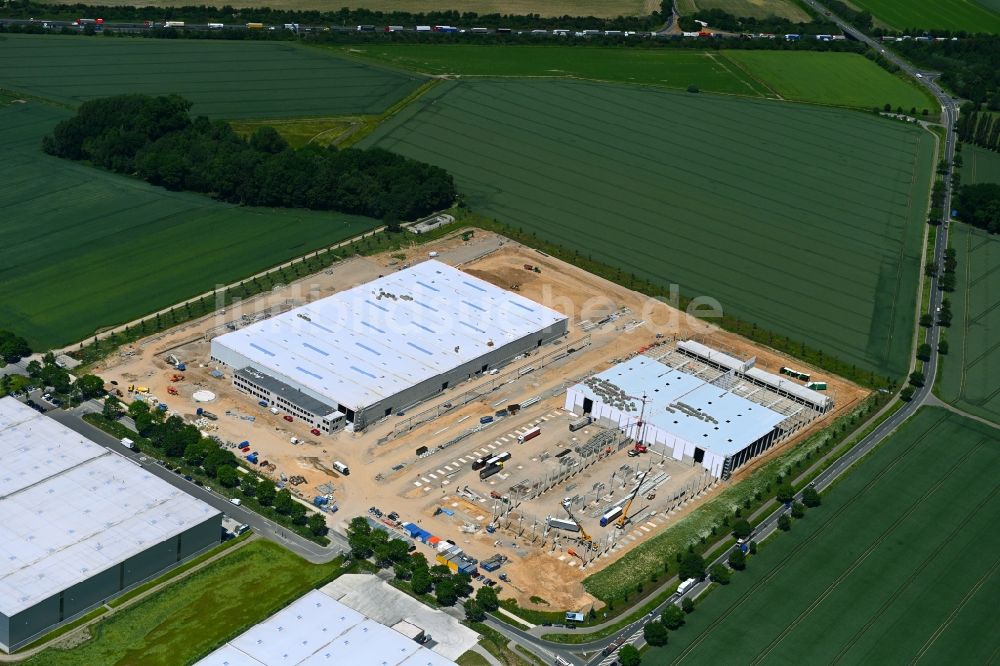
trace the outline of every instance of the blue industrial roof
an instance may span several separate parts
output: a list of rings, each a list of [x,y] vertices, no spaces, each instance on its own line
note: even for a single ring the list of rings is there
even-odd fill
[[[361,409],[505,345],[545,329],[567,318],[563,314],[437,261],[430,260],[213,339],[213,344],[235,351],[269,373],[288,378],[331,401],[355,409]]]
[[[599,374],[574,388],[596,402],[607,402],[600,391],[594,391],[595,379],[609,382],[630,397],[621,401],[620,411],[634,413],[637,421],[642,407],[641,398],[644,394],[649,401],[646,406],[644,418],[647,423],[720,455],[727,456],[737,453],[747,445],[769,433],[785,416],[696,377],[645,356],[640,355]],[[682,403],[704,418],[687,414],[677,403]]]

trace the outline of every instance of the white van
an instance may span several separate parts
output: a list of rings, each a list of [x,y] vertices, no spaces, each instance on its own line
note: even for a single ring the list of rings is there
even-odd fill
[[[333,468],[338,472],[346,476],[350,474],[349,469],[347,465],[339,461],[333,461]]]
[[[233,504],[237,506],[241,506],[241,499],[237,498],[231,498],[229,501]]]

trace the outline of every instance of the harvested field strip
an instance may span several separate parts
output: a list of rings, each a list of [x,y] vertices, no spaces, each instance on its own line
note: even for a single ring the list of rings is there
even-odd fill
[[[572,78],[641,84],[683,89],[693,84],[705,91],[751,96],[767,96],[767,89],[714,53],[665,49],[638,49],[549,46],[508,46],[452,44],[387,44],[383,45],[354,45],[336,48],[341,53],[413,71],[438,75]]]
[[[911,127],[849,112],[572,82],[472,81],[440,86],[379,129],[367,142],[449,168],[475,209],[660,284],[679,283],[685,295],[715,297],[726,312],[880,374],[903,374],[908,363],[923,218],[930,173],[931,135]]]
[[[957,663],[983,663],[1000,645],[1000,638],[988,630],[989,615],[975,615],[1000,588],[1000,538],[991,526],[1000,507],[1000,488],[981,472],[1000,461],[1000,434],[993,429],[942,410],[925,409],[824,496],[824,502],[749,560],[747,571],[734,575],[732,584],[713,593],[688,620],[688,625],[671,637],[670,647],[651,650],[655,663],[725,663],[737,657],[751,663],[903,663],[919,656],[932,663],[950,659]],[[948,442],[948,457],[938,456],[942,442]]]
[[[135,180],[42,154],[40,138],[69,113],[36,103],[0,108],[0,140],[6,148],[0,167],[0,204],[5,220],[0,233],[0,322],[28,338],[35,348],[48,348],[86,338],[101,328],[129,320],[371,228],[377,223],[369,218],[313,211],[258,209],[223,204],[200,195],[172,192]]]
[[[958,262],[956,289],[950,296],[953,313],[952,325],[945,333],[949,343],[949,353],[943,357],[943,371],[939,390],[943,399],[972,414],[1000,423],[1000,389],[996,380],[1000,373],[1000,341],[996,334],[1000,327],[1000,296],[995,288],[1000,270],[1000,239],[982,230],[958,223],[952,223],[950,245],[955,248]]]
[[[0,87],[21,91],[73,105],[89,99],[126,93],[179,94],[192,101],[194,114],[226,118],[277,118],[379,113],[417,88],[424,78],[342,58],[330,52],[285,42],[196,40],[171,40],[31,35],[5,35],[0,41],[0,59],[5,65],[0,74]]]

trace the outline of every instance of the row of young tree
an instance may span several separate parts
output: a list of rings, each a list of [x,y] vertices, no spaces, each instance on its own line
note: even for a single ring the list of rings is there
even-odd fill
[[[243,497],[254,498],[261,507],[274,509],[278,514],[288,517],[294,525],[305,525],[316,537],[326,534],[327,528],[324,516],[314,513],[307,515],[306,507],[293,499],[288,489],[277,489],[273,481],[259,478],[256,474],[237,472],[238,462],[232,451],[222,447],[216,440],[203,437],[197,427],[187,423],[179,416],[166,417],[165,412],[152,408],[145,402],[135,400],[126,407],[115,396],[107,396],[102,416],[113,421],[127,413],[133,420],[139,435],[149,440],[153,446],[167,458],[182,459],[185,464],[197,470],[227,488],[238,488]]]
[[[747,565],[747,554],[739,547],[731,548],[725,564],[719,562],[706,569],[704,558],[695,551],[692,543],[685,554],[677,553],[678,567],[678,580],[683,581],[691,579],[700,580],[707,578],[720,585],[729,585],[733,571],[743,571]],[[668,644],[671,631],[679,630],[686,622],[686,615],[694,612],[695,606],[690,597],[683,597],[680,606],[670,603],[655,621],[647,622],[643,628],[644,639],[649,646],[660,647]],[[802,490],[802,502],[795,501],[795,491],[783,476],[779,476],[775,499],[790,508],[779,517],[778,528],[784,532],[792,528],[792,518],[803,518],[807,507],[818,507],[821,503],[821,497],[814,487],[808,486]],[[641,653],[631,645],[626,645],[617,653],[620,666],[639,666],[642,662]],[[746,541],[754,531],[748,520],[740,518],[732,525],[732,535]],[[749,556],[757,553],[757,543],[751,540],[747,544]]]
[[[495,611],[499,606],[499,600],[493,588],[482,586],[472,598],[471,575],[452,572],[446,565],[438,564],[431,566],[424,555],[416,552],[410,554],[410,546],[406,541],[392,537],[386,530],[373,528],[366,518],[358,516],[352,519],[348,525],[347,534],[352,558],[372,561],[381,569],[392,568],[397,583],[409,587],[413,593],[419,596],[433,594],[437,603],[443,606],[453,606],[461,599],[465,599],[464,604],[466,619],[471,622],[478,622],[485,619],[485,613]]]
[[[261,127],[246,141],[226,122],[188,115],[192,103],[178,96],[123,95],[84,102],[75,116],[60,123],[43,140],[43,149],[50,154],[73,160],[83,160],[118,173],[134,174],[151,183],[171,189],[205,193],[227,202],[256,206],[308,208],[364,215],[393,222],[416,218],[451,205],[457,195],[453,179],[445,170],[380,149],[369,150],[325,148],[311,145],[295,150],[271,127]]]
[[[979,110],[980,105],[970,103],[963,106],[956,126],[956,130],[961,141],[996,151],[1000,151],[1000,113]]]

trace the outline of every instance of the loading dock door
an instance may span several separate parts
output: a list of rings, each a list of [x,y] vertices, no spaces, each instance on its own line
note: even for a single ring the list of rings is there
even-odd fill
[[[702,448],[695,447],[694,460],[697,463],[702,463],[704,459],[705,452]]]
[[[583,405],[583,410],[584,414],[591,414],[593,407],[593,400],[588,398],[584,398]]]

